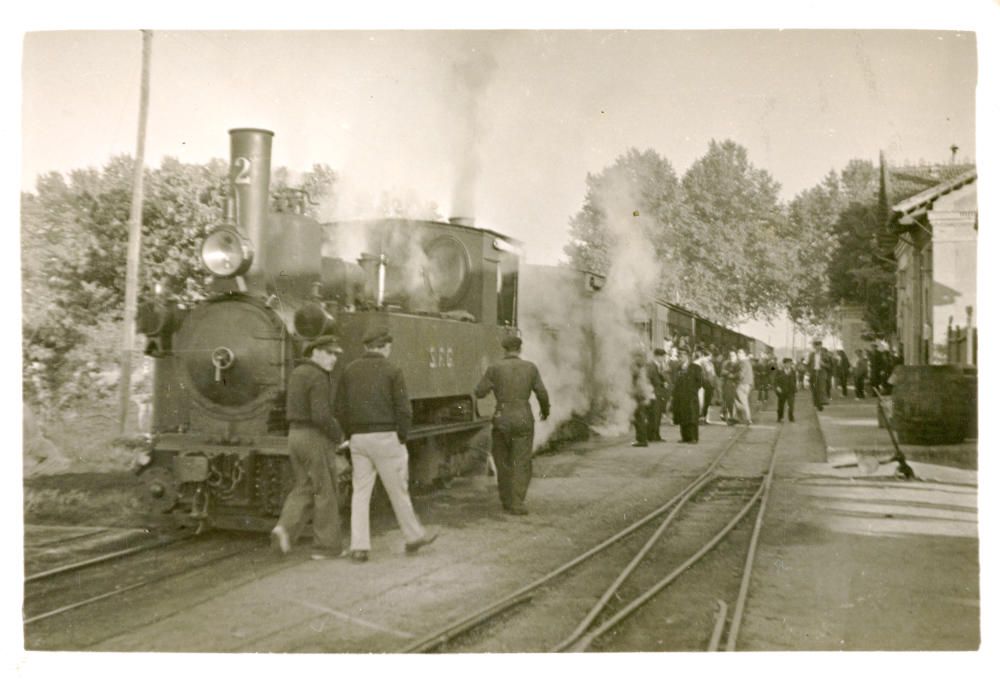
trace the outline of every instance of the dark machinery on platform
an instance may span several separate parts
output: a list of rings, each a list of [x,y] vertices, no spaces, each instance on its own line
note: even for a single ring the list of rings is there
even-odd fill
[[[412,484],[430,486],[459,474],[475,460],[470,443],[487,432],[493,409],[492,399],[476,401],[472,391],[489,362],[501,355],[500,338],[516,331],[519,244],[501,234],[474,228],[459,218],[447,223],[393,219],[322,224],[304,214],[308,196],[301,192],[270,193],[270,154],[273,132],[240,128],[231,131],[230,193],[225,218],[204,240],[201,256],[212,276],[212,297],[188,307],[151,300],[141,305],[136,324],[147,339],[147,354],[154,358],[152,445],[139,460],[140,488],[148,509],[155,515],[203,525],[239,529],[271,529],[292,481],[287,455],[284,404],[287,379],[307,340],[328,332],[338,335],[344,350],[334,374],[363,352],[361,339],[374,326],[387,327],[395,338],[392,360],[404,370],[415,419],[409,439]]]

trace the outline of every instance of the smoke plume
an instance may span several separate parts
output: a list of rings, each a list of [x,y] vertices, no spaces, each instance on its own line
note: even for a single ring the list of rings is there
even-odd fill
[[[575,417],[583,417],[601,435],[618,435],[628,431],[635,406],[630,369],[633,351],[642,345],[637,323],[647,315],[646,306],[655,296],[661,271],[649,236],[653,226],[651,218],[642,213],[638,193],[626,177],[609,173],[596,198],[609,234],[608,271],[603,287],[598,292],[587,292],[586,275],[566,268],[557,277],[541,268],[527,267],[520,292],[520,323],[526,340],[524,357],[537,363],[548,388],[553,406],[550,421],[538,424],[536,446],[543,445],[559,424]]]
[[[476,216],[476,194],[481,165],[480,145],[485,129],[482,103],[483,97],[497,69],[497,63],[486,40],[479,40],[462,48],[463,55],[452,65],[453,84],[452,107],[455,118],[452,140],[454,181],[452,193],[450,214],[454,216],[471,217]]]

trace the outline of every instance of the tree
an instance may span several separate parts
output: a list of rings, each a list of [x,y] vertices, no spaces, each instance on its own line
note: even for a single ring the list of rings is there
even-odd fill
[[[820,184],[799,194],[791,203],[789,213],[791,222],[806,238],[798,255],[805,283],[789,308],[790,317],[797,322],[829,327],[833,309],[840,305],[857,305],[863,307],[865,320],[876,335],[891,335],[895,327],[894,264],[879,256],[877,236],[885,220],[885,199],[880,194],[877,169],[870,161],[853,159],[838,174],[831,171]]]
[[[280,195],[288,190],[302,190],[306,192],[309,200],[305,205],[305,214],[314,219],[322,221],[325,217],[326,207],[334,200],[335,190],[339,177],[337,173],[326,164],[314,164],[311,170],[304,173],[295,173],[284,167],[275,168],[271,174],[271,192],[272,196]]]
[[[27,391],[38,399],[45,395],[48,402],[60,402],[89,392],[88,377],[100,371],[106,358],[113,364],[115,345],[107,342],[107,330],[121,323],[124,295],[124,267],[131,196],[132,158],[116,155],[101,169],[74,170],[66,177],[54,172],[39,178],[35,193],[23,196],[22,224],[25,296],[23,333]],[[161,284],[179,299],[189,301],[203,295],[206,280],[199,263],[198,248],[206,230],[221,218],[228,170],[227,164],[217,160],[201,165],[185,164],[167,157],[159,169],[146,170],[141,277],[142,295],[149,295],[156,284]]]
[[[125,267],[133,160],[126,155],[112,157],[100,170],[92,168],[71,171],[67,176],[53,172],[40,177],[34,194],[22,194],[23,345],[26,395],[54,406],[93,390],[93,377],[108,363],[114,364],[115,345],[106,341],[110,330],[121,323],[124,299]],[[204,164],[186,164],[168,156],[157,169],[146,169],[144,178],[143,233],[140,296],[150,296],[158,285],[177,301],[190,302],[205,296],[207,277],[201,266],[199,248],[204,235],[222,220],[224,203],[229,189],[229,164],[217,158]],[[338,175],[326,165],[317,165],[297,178],[294,187],[304,188],[316,203],[332,198]],[[279,168],[273,174],[272,189],[276,192],[289,187],[289,171]],[[306,211],[315,214],[318,206],[309,204]]]
[[[730,140],[719,142],[712,140],[706,154],[694,162],[683,177],[682,183],[688,218],[680,234],[681,259],[689,264],[687,274],[696,296],[696,311],[703,311],[723,322],[731,323],[741,318],[763,315],[769,317],[786,307],[801,285],[797,275],[799,262],[795,256],[798,236],[786,217],[778,200],[779,184],[765,171],[754,167],[750,162],[746,149]]]
[[[587,176],[587,193],[581,210],[570,219],[570,242],[564,249],[572,266],[605,274],[610,266],[609,257],[623,237],[644,239],[660,266],[657,276],[659,295],[706,317],[729,324],[751,315],[772,315],[789,306],[803,284],[799,277],[802,260],[799,256],[801,237],[778,201],[779,186],[767,172],[753,167],[744,148],[729,140],[710,143],[707,153],[693,164],[679,183],[669,162],[650,149],[641,153],[632,148],[599,174]],[[622,205],[629,206],[629,214],[643,218],[633,222],[620,220]]]
[[[831,298],[843,304],[859,305],[863,307],[865,320],[872,332],[880,336],[891,335],[895,329],[895,265],[878,256],[877,237],[881,224],[878,218],[878,207],[873,199],[865,203],[852,203],[842,211],[834,227],[836,245],[828,270]]]
[[[661,275],[666,279],[659,288],[676,288],[668,283],[676,271],[676,253],[673,244],[683,210],[678,179],[669,162],[651,149],[641,152],[631,147],[611,165],[596,175],[588,173],[586,180],[587,190],[583,206],[570,220],[570,242],[563,248],[571,265],[579,269],[605,274],[609,269],[611,252],[622,239],[640,239],[653,249],[657,258],[663,264]],[[628,216],[621,218],[619,205],[628,207]],[[643,218],[638,221],[628,220],[629,216]]]
[[[791,228],[797,233],[795,254],[802,284],[788,306],[789,318],[797,324],[813,327],[829,326],[834,302],[831,297],[828,270],[837,242],[832,227],[838,219],[843,202],[840,181],[836,171],[832,171],[815,187],[800,192],[790,203],[788,211]]]

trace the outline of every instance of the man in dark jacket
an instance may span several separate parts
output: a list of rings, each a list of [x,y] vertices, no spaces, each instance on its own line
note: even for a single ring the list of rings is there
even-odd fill
[[[851,373],[851,366],[849,358],[845,350],[841,349],[836,352],[834,360],[835,370],[838,384],[840,388],[842,396],[846,398],[848,394],[848,384]]]
[[[651,432],[659,435],[662,423],[662,419],[670,399],[671,388],[670,379],[670,362],[666,350],[657,347],[653,352],[653,364],[659,379],[655,393],[655,399],[653,423],[651,427]],[[656,440],[662,440],[661,436]]]
[[[406,542],[405,551],[412,554],[438,537],[427,534],[416,515],[408,492],[408,452],[405,444],[412,420],[412,411],[402,371],[387,359],[392,349],[392,338],[387,329],[377,329],[364,336],[365,353],[346,368],[340,382],[337,405],[339,418],[349,438],[353,466],[351,516],[351,557],[356,562],[368,561],[370,546],[369,507],[376,476],[381,479]]]
[[[547,420],[550,411],[549,397],[536,365],[520,358],[522,339],[508,334],[500,343],[505,352],[505,357],[487,368],[475,391],[477,397],[482,398],[492,392],[496,399],[492,433],[492,454],[497,471],[498,492],[504,511],[514,515],[528,514],[524,502],[532,474],[532,461],[534,420],[529,401],[532,391],[538,401],[541,420]]]
[[[795,422],[794,415],[795,395],[797,387],[797,380],[796,371],[791,358],[783,358],[781,370],[777,371],[774,377],[774,387],[777,398],[777,422],[782,423],[784,416],[785,408],[787,404],[789,422]]]
[[[660,442],[664,440],[660,433],[662,419],[668,396],[665,378],[661,370],[660,357],[665,357],[665,351],[657,348],[653,353],[653,358],[647,362],[647,374],[653,389],[654,398],[649,402],[647,420],[649,442]]]
[[[864,350],[860,348],[856,350],[856,359],[852,370],[854,379],[855,393],[855,399],[858,400],[865,398],[865,384],[868,374],[868,360]]]
[[[294,478],[294,486],[284,503],[279,520],[271,534],[272,543],[283,555],[288,553],[311,515],[313,520],[314,548],[313,559],[337,557],[342,549],[334,458],[337,446],[342,441],[342,432],[333,416],[330,374],[342,349],[333,336],[322,336],[307,344],[304,350],[305,359],[294,368],[289,379],[286,404],[286,417],[289,423],[288,445],[290,462]]]
[[[828,383],[833,367],[833,363],[829,353],[823,346],[822,341],[818,339],[813,342],[814,350],[808,355],[807,366],[809,372],[810,384],[814,405],[818,411],[823,411],[824,405],[829,402]]]
[[[674,423],[680,426],[681,442],[686,443],[697,443],[699,438],[699,420],[700,414],[699,391],[703,386],[703,377],[702,368],[692,361],[689,351],[684,348],[678,351],[679,363],[673,375],[672,412]]]

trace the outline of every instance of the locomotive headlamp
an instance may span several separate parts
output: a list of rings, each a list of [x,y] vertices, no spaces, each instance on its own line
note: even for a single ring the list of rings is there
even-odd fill
[[[206,268],[214,275],[220,277],[231,277],[243,274],[249,269],[253,259],[253,248],[249,241],[243,237],[232,228],[226,227],[217,229],[208,235],[202,243],[201,254],[202,260]]]

